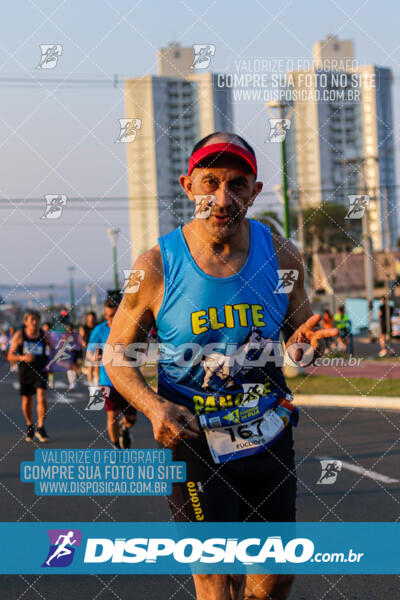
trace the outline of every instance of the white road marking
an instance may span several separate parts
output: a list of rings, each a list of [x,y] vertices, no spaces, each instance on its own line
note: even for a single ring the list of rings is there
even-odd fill
[[[61,382],[55,382],[55,387],[57,389],[66,389],[68,386],[68,384],[60,381]],[[19,390],[19,386],[20,387],[18,382],[13,382],[12,385],[13,388]],[[53,388],[49,386],[48,385],[48,389],[50,392]]]
[[[375,472],[342,460],[341,459],[342,468],[358,473],[364,476],[372,479],[378,481],[385,483],[399,483],[400,480],[388,477],[388,476]],[[324,456],[320,456],[315,458],[318,460],[336,460],[332,458]]]
[[[65,404],[71,404],[82,400],[82,398],[87,399],[89,398],[88,394],[82,393],[75,393],[72,397],[72,395],[65,396],[67,395],[58,394],[56,395],[50,394],[48,399],[50,403]]]

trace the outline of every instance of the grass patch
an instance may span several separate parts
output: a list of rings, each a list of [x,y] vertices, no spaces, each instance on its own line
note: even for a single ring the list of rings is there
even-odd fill
[[[312,375],[302,375],[292,378],[287,378],[286,381],[293,394],[316,394],[339,395],[359,395],[400,397],[400,379],[384,379],[380,381],[375,379],[361,378],[349,378],[324,376]]]
[[[393,397],[400,397],[400,379],[384,379],[380,381],[368,378],[353,378],[346,379],[342,377],[335,377],[319,375],[301,375],[293,378],[286,378],[287,384],[290,390],[295,394],[352,395],[356,396],[361,395]],[[150,373],[144,376],[147,384],[156,389],[157,385],[157,373]]]

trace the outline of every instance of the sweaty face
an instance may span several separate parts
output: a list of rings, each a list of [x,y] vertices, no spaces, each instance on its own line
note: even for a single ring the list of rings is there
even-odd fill
[[[193,196],[202,195],[215,195],[215,203],[212,207],[210,217],[202,221],[204,227],[206,227],[212,236],[220,240],[229,238],[235,233],[246,214],[249,206],[253,203],[254,198],[257,193],[256,188],[256,181],[254,176],[241,161],[231,157],[216,160],[212,167],[198,168],[193,170],[191,191]]]

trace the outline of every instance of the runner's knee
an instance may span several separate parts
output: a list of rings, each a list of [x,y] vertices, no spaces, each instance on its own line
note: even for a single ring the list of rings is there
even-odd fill
[[[260,583],[252,582],[251,588],[246,590],[244,600],[285,600],[288,598],[291,586],[294,579],[294,575],[270,575],[265,577],[265,581]]]
[[[197,596],[199,600],[241,600],[242,596],[240,592],[243,590],[245,579],[245,575],[230,575],[208,574],[196,574],[194,578]]]

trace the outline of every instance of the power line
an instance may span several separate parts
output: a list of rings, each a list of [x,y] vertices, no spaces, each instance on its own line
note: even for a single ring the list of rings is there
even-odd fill
[[[84,208],[96,208],[99,203],[122,201],[127,203],[122,206],[110,206],[111,209],[116,208],[124,209],[130,207],[130,203],[134,204],[140,201],[160,200],[175,201],[185,200],[189,201],[185,195],[177,195],[170,194],[166,195],[152,195],[137,197],[124,196],[110,197],[98,197],[94,196],[80,197],[70,197],[67,195],[67,203],[82,203]],[[328,188],[319,188],[307,189],[303,188],[289,191],[293,199],[301,194],[336,194],[342,196],[351,193],[358,193],[359,189],[358,185],[350,186],[346,185],[345,188],[336,187]],[[22,207],[28,209],[37,208],[37,204],[43,205],[44,201],[44,197],[28,198],[0,198],[0,208]],[[385,185],[369,187],[370,195],[379,195],[381,189],[396,190],[400,188],[400,184],[389,184]],[[262,191],[256,198],[269,196],[276,198],[276,193],[273,191]],[[32,202],[33,206],[29,206]]]

